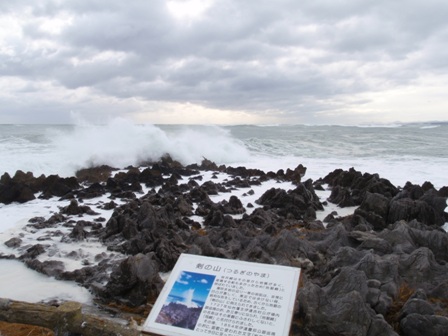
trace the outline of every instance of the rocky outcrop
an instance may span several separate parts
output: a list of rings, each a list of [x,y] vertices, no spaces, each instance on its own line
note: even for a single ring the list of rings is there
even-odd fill
[[[323,210],[323,207],[318,197],[315,193],[312,184],[310,180],[304,183],[298,183],[295,189],[287,191],[280,189],[272,188],[264,193],[256,202],[256,203],[275,210],[280,216],[297,219],[302,219],[310,214],[312,215],[307,217],[315,217],[315,210]]]
[[[359,206],[355,212],[354,223],[359,223],[361,217],[368,229],[381,230],[394,223],[401,220],[409,221],[416,220],[423,224],[441,226],[448,221],[448,216],[445,210],[446,206],[446,196],[444,196],[443,188],[438,192],[431,183],[427,182],[422,186],[417,186],[408,182],[401,190],[392,185],[388,180],[381,178],[376,174],[360,173],[352,168],[348,171],[338,169],[329,174],[317,183],[327,183],[332,189],[329,201],[342,207],[349,206]]]
[[[28,180],[24,181],[18,181],[15,179],[11,178],[9,174],[5,172],[0,179],[0,203],[9,204],[14,202],[23,203],[27,202],[31,200],[35,199],[34,191],[28,182]],[[20,175],[19,170],[18,173]]]
[[[448,235],[440,226],[447,222],[446,203],[446,188],[437,190],[428,182],[421,186],[407,184],[401,189],[375,174],[362,174],[352,169],[348,171],[336,170],[319,181],[301,180],[306,169],[301,165],[292,170],[265,173],[256,169],[220,167],[205,159],[201,165],[184,166],[168,157],[158,162],[141,168],[131,167],[112,176],[105,167],[92,178],[89,171],[83,172],[85,179],[76,183],[71,179],[61,179],[54,176],[37,188],[47,188],[48,195],[57,195],[71,201],[48,219],[37,217],[31,220],[28,228],[41,239],[41,243],[29,246],[21,236],[10,239],[4,244],[17,253],[19,259],[35,270],[60,279],[73,280],[90,289],[101,303],[139,307],[152,305],[164,285],[158,273],[171,271],[181,253],[186,253],[271,264],[278,264],[302,268],[302,278],[292,325],[292,334],[317,335],[442,335],[448,318]],[[108,252],[97,256],[94,263],[86,263],[79,269],[69,272],[57,261],[42,261],[41,256],[47,254],[52,238],[68,244],[96,240],[107,246]],[[353,214],[342,218],[335,214],[327,218],[327,225],[316,219],[316,211],[322,210],[325,200],[320,200],[314,188],[323,188],[327,183],[332,190],[329,200],[343,206],[352,205],[357,207]],[[244,201],[245,195],[253,195],[255,187],[270,179],[291,182],[291,189],[272,188],[259,195],[253,210]],[[112,200],[98,204],[98,208],[114,210],[108,220],[78,218],[98,216],[92,208],[83,204],[83,200],[106,195]],[[30,174],[17,174],[16,183],[27,185],[33,192],[38,185]],[[202,181],[201,169],[211,169],[217,178],[221,172],[226,174],[227,180]],[[42,230],[63,226],[66,231],[38,234]],[[239,198],[230,192],[244,188],[244,194]],[[13,179],[5,175],[0,181],[4,186]],[[143,195],[142,185],[153,188]],[[226,196],[214,202],[216,195]],[[189,312],[179,310],[180,316]]]
[[[157,262],[152,254],[137,254],[137,255],[129,257],[122,261],[116,269],[112,273],[109,281],[103,290],[101,290],[97,293],[102,297],[112,299],[131,306],[138,306],[155,300],[160,292],[164,284],[159,275],[159,267]]]
[[[352,206],[359,206],[363,201],[367,192],[380,194],[388,198],[392,198],[398,193],[398,189],[394,186],[386,179],[380,178],[378,174],[371,174],[367,173],[363,174],[352,168],[347,171],[340,169],[338,169],[329,174],[318,182],[327,184],[332,188],[332,192],[329,201],[333,203],[337,204],[341,207]]]

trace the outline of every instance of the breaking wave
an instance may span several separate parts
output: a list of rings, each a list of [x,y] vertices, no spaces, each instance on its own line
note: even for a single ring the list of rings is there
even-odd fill
[[[82,123],[75,125],[54,126],[46,129],[46,141],[39,143],[29,141],[28,145],[21,144],[21,153],[16,152],[12,146],[8,149],[6,144],[2,149],[6,159],[2,165],[2,171],[12,174],[18,169],[26,171],[31,171],[35,174],[59,174],[63,176],[73,175],[76,170],[81,168],[105,164],[119,168],[139,164],[146,161],[156,161],[166,154],[170,154],[172,158],[184,164],[199,163],[204,157],[219,164],[245,161],[249,153],[242,142],[231,137],[228,131],[214,126],[168,126],[164,129],[153,125],[137,125],[125,119],[117,118],[104,125],[94,125]]]

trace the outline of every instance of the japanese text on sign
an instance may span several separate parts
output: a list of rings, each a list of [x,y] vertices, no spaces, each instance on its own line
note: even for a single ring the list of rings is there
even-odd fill
[[[163,290],[146,321],[143,330],[164,335],[232,335],[253,336],[257,335],[276,336],[283,336],[288,334],[301,269],[281,266],[261,264],[182,254]]]

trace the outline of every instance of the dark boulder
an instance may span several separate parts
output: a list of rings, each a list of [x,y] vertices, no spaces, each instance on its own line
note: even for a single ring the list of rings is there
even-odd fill
[[[189,216],[193,215],[193,207],[192,202],[190,202],[187,198],[182,195],[179,195],[175,200],[173,204],[174,210],[180,213],[180,215],[185,216]]]
[[[299,164],[294,170],[288,169],[290,168],[287,169],[285,174],[284,177],[285,180],[290,181],[295,184],[299,184],[300,183],[303,176],[305,176],[305,175],[307,168],[305,167],[301,164]]]
[[[212,171],[218,171],[219,169],[219,167],[213,162],[205,158],[201,161],[201,166],[200,164],[199,169],[203,170]]]
[[[84,229],[85,227],[85,222],[83,221],[78,221],[72,231],[69,235],[70,238],[74,241],[82,241],[86,239],[88,235],[88,232]]]
[[[62,208],[61,211],[62,214],[71,215],[80,215],[85,214],[94,215],[98,215],[98,213],[94,212],[89,206],[83,205],[79,205],[78,201],[74,199],[73,199],[68,206]]]
[[[258,242],[277,264],[288,265],[292,265],[297,260],[301,258],[310,260],[313,262],[319,262],[319,257],[317,249],[308,241],[300,238],[298,234],[294,234],[288,230],[284,230],[274,237],[271,237],[267,235],[258,236]]]
[[[43,181],[41,186],[42,194],[40,198],[48,199],[54,196],[61,197],[66,195],[70,193],[74,190],[81,188],[76,178],[74,177],[62,178],[57,175],[50,175]]]
[[[250,178],[255,176],[260,177],[264,176],[265,174],[262,170],[256,169],[251,169],[244,167],[241,166],[237,167],[227,167],[225,170],[226,173],[234,177],[240,177],[244,179]]]
[[[409,198],[399,198],[391,201],[390,206],[389,214],[387,219],[388,223],[393,223],[397,221],[403,220],[408,221],[415,219],[423,223],[428,225],[432,225],[436,224],[441,225],[441,223],[436,223],[436,214],[433,208],[429,206],[426,202],[418,200],[413,200]]]
[[[25,253],[20,256],[20,259],[24,260],[29,259],[33,259],[42,254],[45,253],[45,246],[41,244],[36,244],[27,249]]]
[[[242,214],[246,211],[242,203],[238,197],[234,195],[232,195],[229,200],[229,201],[224,200],[218,204],[221,211],[225,214]]]
[[[110,177],[113,171],[118,170],[115,168],[113,168],[107,165],[101,165],[101,166],[89,168],[79,169],[81,170],[76,171],[75,175],[79,182],[87,182],[91,184],[97,183],[104,182]]]
[[[207,194],[208,195],[218,195],[219,191],[218,188],[221,186],[219,186],[212,181],[205,181],[201,186],[201,190]]]
[[[418,247],[414,241],[411,231],[410,226],[404,221],[400,221],[391,225],[386,229],[378,233],[378,237],[388,242],[392,247],[394,253],[401,254],[409,254],[413,252]]]
[[[385,240],[375,235],[369,235],[369,237],[364,236],[364,238],[360,239],[361,243],[357,248],[359,250],[370,250],[374,251],[374,253],[380,256],[387,255],[392,253],[393,249],[391,244]],[[353,231],[349,234],[352,238],[354,234],[361,234],[361,231]]]
[[[204,225],[206,226],[219,227],[231,227],[236,226],[236,225],[232,217],[228,215],[224,215],[221,210],[213,210],[205,217],[204,221]]]
[[[390,204],[390,209],[387,222],[392,223],[399,220],[403,220],[410,221],[415,219],[424,224],[442,226],[448,220],[448,214],[445,212],[447,197],[430,186],[426,185],[425,188],[407,183],[404,189],[393,198]]]
[[[406,283],[415,288],[421,288],[427,291],[429,291],[439,285],[441,282],[446,281],[448,272],[448,264],[440,265],[435,259],[434,255],[431,250],[425,247],[420,247],[408,255],[401,256],[399,264],[399,273]]]
[[[367,173],[363,174],[351,167],[348,171],[337,169],[323,178],[321,182],[326,183],[331,187],[332,191],[329,201],[343,207],[360,205],[363,201],[367,192],[378,194],[382,195],[389,199],[393,197],[398,193],[398,189],[394,186],[386,179],[380,178],[378,174],[371,174]]]
[[[350,207],[358,205],[358,201],[353,199],[351,190],[347,188],[340,186],[336,185],[331,189],[331,193],[328,199],[329,202],[336,204],[340,207]]]
[[[79,190],[77,194],[78,198],[85,199],[90,199],[98,197],[100,197],[105,194],[106,190],[107,189],[97,182],[95,182],[86,188]],[[112,179],[108,179],[107,181],[111,180]]]
[[[9,204],[14,202],[23,203],[27,202],[31,200],[35,199],[34,191],[27,182],[17,182],[11,179],[10,175],[6,173],[1,176],[0,182],[0,203]]]
[[[411,297],[405,304],[402,309],[401,309],[399,318],[401,319],[412,314],[427,315],[435,315],[435,311],[433,306],[427,301],[422,299],[412,298]]]
[[[400,328],[403,336],[446,336],[448,329],[448,318],[444,316],[428,315],[423,315],[415,313],[414,314],[410,314],[400,321]]]
[[[142,305],[150,302],[154,302],[163,287],[163,282],[159,275],[159,269],[158,264],[154,259],[154,254],[136,254],[138,255],[128,257],[120,263],[119,267],[113,271],[102,295],[105,299],[123,303],[134,307]]]
[[[146,168],[140,173],[139,178],[140,183],[144,183],[146,186],[151,187],[159,186],[163,184],[164,180],[162,172],[160,170],[152,168]]]
[[[322,210],[323,208],[317,195],[315,193],[311,181],[303,183],[299,183],[296,189],[286,192],[285,190],[277,188],[272,188],[266,191],[255,203],[266,206],[271,209],[276,209],[277,213],[282,216],[288,218],[303,219],[305,215],[310,207],[316,210],[318,209]]]
[[[332,187],[334,186],[349,187],[352,185],[354,180],[362,177],[362,174],[354,169],[355,168],[350,168],[349,171],[345,171],[342,169],[337,169],[325,176],[322,180],[325,183]]]
[[[408,230],[409,236],[412,240],[415,245],[419,247],[425,247],[430,249],[433,253],[436,259],[439,263],[443,263],[448,262],[448,235],[443,229],[439,228],[431,228],[427,226],[423,226],[422,228],[417,228],[413,227],[414,224],[418,224],[414,221],[408,223],[409,228]]]
[[[387,225],[387,221],[389,210],[389,199],[383,195],[374,193],[366,192],[365,196],[359,208],[355,209],[355,214],[364,218],[372,225],[375,230],[380,230],[384,229]]]
[[[350,335],[357,336],[368,335],[372,320],[375,319],[375,315],[365,302],[368,291],[366,275],[361,271],[357,271],[350,268],[342,268],[339,274],[337,274],[329,284],[322,288],[308,281],[304,287],[299,290],[299,310],[304,319],[304,327],[308,335]],[[387,335],[393,335],[392,329]]]
[[[346,247],[355,248],[358,244],[349,237],[348,232],[344,225],[339,222],[334,225],[330,227],[328,225],[326,230],[322,231],[311,231],[307,233],[306,238],[320,251],[326,255],[331,256],[337,255],[342,247]]]
[[[25,263],[29,268],[46,275],[52,277],[57,277],[64,271],[65,267],[63,263],[64,262],[53,260],[47,260],[42,262],[36,259],[28,259],[24,261],[26,262]]]
[[[428,294],[429,296],[440,299],[441,300],[447,301],[448,299],[448,279],[446,279],[432,289]]]
[[[229,187],[238,188],[250,188],[252,185],[259,184],[257,185],[261,184],[258,180],[242,179],[238,177],[226,182],[225,185]]]
[[[15,248],[20,247],[22,243],[22,239],[21,239],[17,237],[14,237],[8,240],[4,243],[7,247],[11,248]]]
[[[245,221],[249,221],[254,224],[255,224],[256,227],[259,227],[278,226],[276,225],[284,219],[281,217],[276,213],[272,210],[268,210],[261,208],[256,208],[250,215],[245,218]]]

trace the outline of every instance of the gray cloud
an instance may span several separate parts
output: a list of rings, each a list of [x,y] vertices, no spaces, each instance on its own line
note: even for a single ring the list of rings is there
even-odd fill
[[[70,90],[86,88],[92,93],[113,99],[140,98],[145,101],[170,102],[189,102],[216,109],[244,110],[264,114],[268,111],[281,112],[287,116],[305,116],[312,119],[315,113],[343,107],[338,105],[341,97],[366,93],[409,85],[425,75],[446,75],[447,57],[444,44],[448,34],[446,18],[448,3],[440,0],[378,1],[338,1],[318,0],[301,2],[289,0],[275,1],[214,1],[200,19],[182,23],[169,13],[165,1],[157,0],[148,1],[112,2],[103,0],[62,2],[47,0],[31,5],[24,1],[7,2],[0,4],[0,15],[23,16],[20,37],[3,41],[0,46],[12,48],[13,53],[0,52],[0,75],[16,77],[26,82],[46,82]],[[41,28],[43,23],[59,18],[69,21],[58,34]],[[56,111],[68,103],[36,101],[41,107],[40,113],[46,109]],[[8,110],[17,112],[21,109],[15,104]],[[360,97],[357,101],[367,103],[368,99]],[[24,91],[16,90],[17,99]]]

